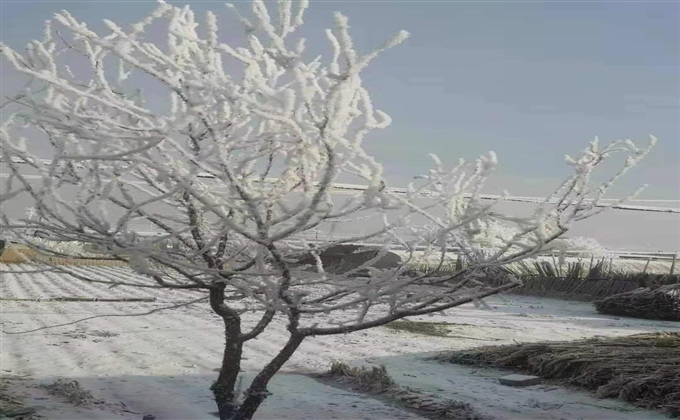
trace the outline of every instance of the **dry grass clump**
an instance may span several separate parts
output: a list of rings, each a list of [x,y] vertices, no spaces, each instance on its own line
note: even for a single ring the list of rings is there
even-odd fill
[[[0,263],[15,264],[22,264],[30,262],[32,257],[36,254],[36,252],[26,247],[18,245],[11,245],[9,246],[4,246],[2,252],[0,252]]]
[[[618,316],[626,316],[645,319],[650,319],[672,321],[680,321],[680,284],[674,285],[663,286],[654,290],[646,288],[637,289],[631,292],[614,295],[593,303],[599,313],[608,314]]]
[[[655,333],[613,338],[599,338],[569,342],[546,342],[477,348],[473,350],[449,352],[435,356],[438,360],[453,363],[472,365],[484,365],[519,369],[547,379],[593,391],[601,398],[618,398],[640,407],[664,410],[673,417],[680,417],[680,333]]]
[[[384,366],[370,368],[360,367],[362,368],[352,367],[345,363],[340,361],[333,361],[329,373],[330,377],[350,379],[352,384],[364,391],[374,393],[380,393],[388,391],[392,389],[400,387],[389,375]]]
[[[102,402],[93,397],[93,395],[88,391],[82,388],[77,380],[67,380],[61,378],[50,384],[41,385],[42,388],[46,389],[49,394],[63,398],[69,403],[78,406],[98,403]]]
[[[647,266],[637,268],[641,271],[633,271],[635,267],[621,267],[620,260],[616,263],[610,258],[571,261],[561,264],[556,257],[551,260],[541,259],[521,261],[487,271],[481,282],[487,286],[496,287],[506,283],[508,273],[522,279],[522,286],[511,289],[506,293],[533,296],[543,296],[555,298],[589,301],[597,300],[616,294],[629,292],[641,287],[655,289],[666,285],[680,283],[680,275],[647,271]],[[459,258],[453,263],[447,263],[438,269],[437,274],[457,273],[471,265],[467,258]],[[432,272],[431,265],[424,264],[416,267],[419,272]],[[671,266],[670,273],[675,271]]]
[[[385,325],[383,327],[396,331],[404,331],[416,334],[439,337],[447,337],[450,331],[447,323],[429,322],[418,322],[406,320],[398,320]]]
[[[0,240],[0,263],[12,264],[41,263],[52,265],[83,266],[127,266],[127,262],[112,258],[106,255],[85,251],[83,245],[79,243],[69,242],[48,241],[36,238],[32,238],[32,242],[35,242],[36,247],[11,242],[4,240]]]
[[[406,407],[429,419],[446,420],[488,420],[487,418],[479,414],[467,403],[443,398],[402,387],[390,377],[384,366],[368,368],[364,367],[352,367],[343,362],[333,361],[330,371],[325,376],[330,377],[340,382],[349,384],[356,389],[375,394],[382,394],[395,400]]]
[[[40,263],[51,265],[80,266],[103,266],[118,267],[127,266],[127,262],[104,257],[99,258],[95,257],[67,257],[48,255],[22,245],[13,244],[9,246],[5,246],[3,250],[0,254],[0,263],[13,264]]]

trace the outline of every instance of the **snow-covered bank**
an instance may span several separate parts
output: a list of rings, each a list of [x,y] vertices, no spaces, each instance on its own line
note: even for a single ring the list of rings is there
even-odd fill
[[[67,326],[24,334],[8,334],[73,321],[95,315],[140,313],[175,302],[190,300],[195,295],[182,291],[154,291],[91,284],[57,275],[3,274],[0,289],[1,298],[42,298],[60,296],[126,297],[158,297],[158,302],[46,302],[2,301],[2,331],[2,375],[30,375],[27,384],[62,378],[76,379],[97,398],[110,404],[88,410],[60,404],[55,399],[27,401],[30,405],[41,406],[49,419],[141,418],[139,414],[123,413],[115,404],[122,402],[132,412],[155,414],[157,419],[207,419],[215,409],[208,388],[220,363],[223,342],[221,325],[205,304],[171,310],[143,317],[103,317]],[[416,385],[408,381],[445,382],[447,396],[482,406],[487,402],[472,399],[473,394],[499,393],[487,379],[470,377],[461,382],[449,382],[465,372],[454,367],[433,366],[430,372],[443,374],[409,378],[411,366],[422,371],[426,368],[410,356],[403,359],[394,357],[418,353],[524,341],[577,339],[599,335],[625,335],[657,330],[680,331],[679,323],[617,318],[597,314],[591,304],[507,295],[487,299],[491,309],[480,309],[467,305],[443,314],[413,318],[455,324],[449,337],[428,337],[381,328],[345,335],[307,339],[269,389],[275,394],[263,406],[257,418],[309,418],[381,419],[414,418],[410,414],[355,393],[324,386],[304,376],[285,376],[327,370],[333,359],[352,361],[370,360],[386,364],[397,380],[406,385]],[[264,365],[285,342],[284,320],[276,320],[271,332],[247,344],[243,369],[247,375]],[[573,418],[570,413],[578,412],[587,419],[613,418],[610,403],[579,394],[578,402],[542,412],[562,413],[560,417],[535,417],[540,418]],[[522,394],[524,400],[500,398],[494,404],[494,410],[506,410],[511,419],[530,418],[512,410],[529,410],[528,402],[533,396]],[[121,269],[100,267],[90,269],[94,275],[106,275]],[[562,389],[555,389],[540,395],[568,398]],[[41,398],[40,390],[26,388],[33,396]],[[16,270],[21,266],[13,265],[0,268]],[[646,418],[656,418],[654,413],[645,413]],[[135,276],[126,271],[130,281]]]

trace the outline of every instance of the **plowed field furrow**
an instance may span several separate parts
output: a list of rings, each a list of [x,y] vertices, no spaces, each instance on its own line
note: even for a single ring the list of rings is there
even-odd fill
[[[41,283],[51,296],[56,297],[83,298],[98,298],[111,297],[111,294],[108,294],[100,288],[95,286],[90,283],[80,280],[71,276],[66,276],[63,274],[51,272],[43,273],[44,282]]]
[[[137,278],[138,275],[127,269],[112,267],[78,267],[77,273],[90,278],[98,280],[109,281],[113,283],[121,281],[140,284],[141,285],[152,283],[148,281],[139,281]],[[137,288],[129,286],[120,286],[110,287],[109,285],[101,283],[89,283],[101,292],[108,293],[109,297],[128,297],[147,298],[158,297],[163,291],[159,289]]]
[[[35,364],[53,367],[58,366],[66,371],[79,371],[78,361],[71,356],[76,350],[76,345],[66,338],[52,333],[48,336],[45,332],[42,331],[24,334],[12,334],[13,340],[3,340],[3,347],[10,342],[11,346],[7,355],[3,349],[3,355],[10,359],[10,366],[16,364],[21,371]],[[59,309],[59,303],[53,302],[4,302],[2,310],[4,316],[12,315],[13,322],[11,327],[3,323],[3,331],[18,332],[45,327],[61,321],[67,322],[62,310]],[[25,275],[11,274],[4,274],[10,277],[9,284],[12,289],[18,291],[17,295],[23,296],[40,295],[39,281],[25,281]],[[31,361],[25,356],[27,347],[43,349],[36,355],[32,352]],[[27,293],[25,286],[29,287],[31,291]],[[36,356],[40,360],[35,360]]]
[[[73,348],[66,354],[77,368],[100,373],[110,371],[110,366],[124,366],[124,370],[117,369],[119,374],[132,374],[175,371],[176,374],[187,373],[194,371],[210,371],[219,364],[220,352],[219,328],[214,331],[206,331],[200,328],[190,328],[185,319],[180,317],[163,315],[144,317],[102,317],[63,327],[49,328],[23,337],[32,339],[56,341],[55,345],[68,344],[82,349]],[[144,308],[139,307],[127,310],[110,303],[91,302],[13,302],[13,306],[22,303],[20,311],[30,316],[19,325],[14,325],[12,330],[24,330],[57,325],[100,314],[142,312]],[[154,328],[154,321],[159,321],[163,328]],[[141,346],[146,350],[142,352],[130,350]],[[49,312],[45,311],[44,305],[49,305]],[[210,349],[206,345],[206,340],[212,344]],[[37,308],[39,315],[34,317]],[[77,306],[78,311],[71,310]]]
[[[137,283],[141,285],[155,285],[154,281],[139,274],[135,273],[131,270],[114,267],[98,267],[88,267],[83,273],[95,276],[99,279],[113,281],[111,282],[122,281],[130,283]],[[136,288],[132,286],[118,286],[113,289],[122,293],[124,292],[136,297],[155,297],[161,300],[189,300],[196,294],[191,291],[164,289]],[[101,283],[99,286],[103,288],[109,287]]]
[[[129,298],[154,297],[152,296],[141,296],[111,288],[105,285],[97,283],[91,283],[71,276],[67,276],[57,273],[50,273],[48,276],[54,285],[64,289],[64,292],[74,297],[99,298],[118,299]],[[76,270],[77,274],[85,275],[91,278],[100,279],[96,274],[92,274],[86,270]]]
[[[149,316],[130,316],[193,299],[199,294],[182,291],[145,290],[132,297],[164,296],[161,302],[2,302],[2,368],[13,373],[31,373],[35,378],[50,379],[60,377],[77,380],[97,397],[110,402],[125,401],[131,409],[150,409],[161,419],[207,418],[214,407],[208,387],[217,374],[214,370],[220,365],[224,342],[222,322],[204,302],[192,306],[165,310]],[[613,319],[596,315],[589,305],[576,302],[540,301],[536,298],[502,297],[492,303],[493,310],[476,309],[471,305],[432,318],[418,317],[414,320],[452,323],[452,336],[448,338],[421,336],[379,328],[350,334],[307,339],[284,367],[283,372],[326,370],[333,359],[352,361],[375,357],[394,357],[399,354],[472,347],[478,345],[560,338],[569,334],[583,336],[603,333],[619,335],[659,329],[679,330],[661,322]],[[403,418],[398,412],[347,392],[324,388],[314,383],[298,387],[284,380],[271,389],[275,394],[263,408],[263,418],[276,419],[315,418],[310,410],[333,414],[332,418],[372,419]],[[3,294],[20,298],[55,297],[59,296],[113,298],[129,297],[134,288],[128,290],[75,280],[66,275],[51,273],[3,274]],[[283,347],[288,337],[285,316],[274,318],[269,329],[257,339],[246,342],[242,369],[248,373],[259,370]],[[79,272],[99,278],[133,277],[128,270],[105,267],[78,267]],[[596,400],[588,400],[588,416],[573,417],[612,419]],[[244,331],[250,328],[260,319],[257,314],[247,313],[242,316]],[[66,326],[47,328],[55,325],[107,314],[127,316],[100,317]],[[522,412],[545,415],[523,401]],[[495,342],[471,341],[464,338],[491,336]],[[538,317],[550,306],[556,315],[548,319]],[[342,398],[352,403],[335,408],[329,404]],[[566,416],[556,412],[541,418],[555,420]],[[304,322],[328,322],[324,314]],[[45,328],[25,335],[5,333]],[[481,388],[475,394],[483,395],[488,383],[480,380]],[[322,395],[320,401],[307,395],[315,392]],[[419,367],[414,367],[411,374],[420,376]],[[516,316],[528,313],[538,318]],[[113,412],[110,418],[122,418]]]
[[[9,289],[13,291],[15,298],[23,299],[40,298],[45,298],[49,297],[42,294],[43,288],[39,285],[43,282],[38,278],[44,273],[37,273],[28,275],[24,274],[17,274],[13,273],[8,275],[10,279]]]
[[[209,322],[206,332],[202,327],[206,325],[206,319],[188,319],[185,314],[168,310],[159,315],[153,315],[145,317],[103,317],[77,324],[77,327],[64,327],[59,329],[76,328],[77,333],[87,335],[87,330],[91,329],[108,331],[125,336],[126,331],[121,329],[122,324],[127,329],[132,329],[132,334],[142,334],[151,350],[147,356],[169,355],[181,359],[193,359],[193,363],[177,363],[178,366],[186,365],[194,369],[210,370],[219,363],[221,353],[220,324]],[[142,313],[154,308],[162,307],[164,304],[149,304],[133,302],[118,303],[110,302],[48,302],[55,311],[50,313],[50,322],[31,326],[35,328],[63,323],[99,314],[127,314]],[[26,295],[69,294],[84,295],[83,291],[78,288],[84,286],[91,290],[88,283],[74,282],[68,277],[39,275],[31,283],[34,287],[32,293],[22,293]],[[94,351],[91,359],[96,361],[98,366],[102,366],[102,356],[105,360],[113,354],[125,355],[125,344],[121,344],[118,349],[109,349],[102,352]],[[206,349],[205,340],[215,342],[214,351]],[[154,328],[154,320],[162,317],[162,328],[158,329]],[[185,337],[190,333],[193,338],[199,337],[198,341]],[[154,364],[152,360],[146,360],[146,366]],[[14,280],[15,287],[23,283]],[[47,305],[46,301],[35,305]],[[123,339],[116,339],[115,342],[123,342]],[[74,306],[79,309],[73,311]],[[213,324],[217,327],[208,327]],[[148,366],[142,367],[148,370]]]
[[[15,267],[8,265],[0,263],[0,280],[0,298],[7,299],[16,298],[13,292],[9,286],[10,280],[10,276],[12,271],[17,271]]]

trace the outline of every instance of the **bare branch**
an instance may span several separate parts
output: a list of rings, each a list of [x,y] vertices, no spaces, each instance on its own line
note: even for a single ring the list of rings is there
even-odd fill
[[[248,18],[230,6],[244,30],[241,46],[235,38],[220,43],[217,17],[210,11],[202,24],[189,8],[179,8],[162,1],[150,14],[126,29],[107,19],[100,34],[64,10],[46,24],[44,40],[34,41],[22,52],[0,43],[0,52],[11,67],[30,80],[9,102],[21,110],[0,123],[1,197],[0,225],[10,238],[47,257],[30,265],[0,271],[13,274],[56,273],[97,285],[192,290],[211,295],[193,301],[132,316],[138,316],[208,300],[212,310],[222,318],[226,337],[223,365],[214,391],[222,419],[249,418],[263,399],[266,383],[307,336],[339,334],[371,328],[406,317],[442,311],[517,287],[518,282],[500,268],[539,254],[580,221],[610,208],[623,206],[623,200],[605,206],[603,199],[610,187],[646,156],[656,140],[652,137],[649,146],[639,147],[628,140],[602,146],[595,140],[577,156],[565,158],[573,172],[527,216],[508,216],[495,211],[506,195],[491,199],[482,193],[499,162],[494,152],[449,166],[432,154],[433,168],[406,189],[389,188],[381,163],[364,149],[364,140],[374,131],[390,126],[390,116],[375,108],[361,73],[381,54],[408,39],[404,30],[365,55],[355,51],[347,17],[336,13],[334,29],[325,31],[331,54],[309,60],[303,40],[294,38],[308,4],[302,0],[296,9],[291,1],[254,1]],[[288,318],[289,342],[255,379],[243,402],[234,392],[244,343],[266,333],[278,315]],[[139,275],[138,282],[105,273],[91,275],[80,269],[56,264],[52,257],[121,261]],[[142,34],[153,22],[163,23],[167,43],[158,45]],[[161,97],[168,107],[148,106],[138,80],[154,80],[154,104]],[[34,211],[26,217],[4,208],[5,203],[29,202]],[[241,315],[253,311],[260,317],[250,330],[242,330]],[[489,271],[502,278],[501,286],[487,287],[483,278]],[[451,258],[456,249],[457,273],[438,273]],[[360,179],[364,188],[342,188],[344,179]],[[595,182],[598,169],[615,167],[601,182]],[[381,244],[374,248],[340,253],[363,243]],[[344,204],[333,199],[336,190],[348,194]],[[417,274],[414,264],[427,264],[429,269]],[[77,75],[68,67],[78,62]],[[603,164],[621,158],[619,165]]]
[[[97,315],[59,324],[52,325],[24,331],[3,331],[4,334],[13,335],[26,334],[66,326],[68,326],[94,319],[106,317],[133,317],[146,316],[166,310],[175,309],[188,306],[208,300],[207,296],[190,301],[163,307],[144,312],[131,314],[107,314]]]

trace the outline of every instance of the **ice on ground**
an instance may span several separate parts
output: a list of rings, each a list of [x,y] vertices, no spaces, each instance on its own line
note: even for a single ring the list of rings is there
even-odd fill
[[[191,297],[187,292],[173,290],[156,302],[53,302],[3,301],[0,323],[2,343],[0,362],[3,377],[29,375],[23,380],[12,380],[13,388],[26,393],[28,405],[41,407],[48,418],[75,419],[139,419],[141,414],[156,414],[158,420],[208,418],[215,409],[208,387],[216,376],[215,369],[220,365],[223,340],[221,324],[205,304],[177,309],[143,317],[104,317],[61,327],[20,334],[13,333],[69,322],[97,315],[138,313]],[[450,365],[443,365],[421,360],[422,353],[489,345],[548,340],[571,340],[597,336],[618,336],[654,331],[680,331],[680,323],[622,318],[597,314],[590,303],[505,295],[487,299],[490,309],[476,308],[471,304],[440,314],[412,318],[416,320],[449,323],[449,337],[431,337],[381,328],[344,335],[313,338],[306,340],[271,384],[272,395],[258,414],[258,418],[310,418],[380,419],[415,418],[410,414],[360,394],[321,384],[300,373],[326,371],[334,358],[353,363],[384,363],[399,383],[462,400],[507,419],[533,418],[550,419],[606,419],[659,418],[657,413],[636,411],[630,406],[617,401],[596,399],[588,394],[564,389],[515,389],[497,384],[494,376],[508,373]],[[3,275],[0,296],[20,298],[63,296],[119,297],[129,293],[126,289],[88,283],[57,275]],[[34,400],[46,396],[30,385],[51,381],[57,378],[76,379],[97,398],[105,402],[92,408],[79,408],[64,404],[53,398]],[[244,375],[250,375],[269,361],[287,340],[284,319],[276,320],[267,335],[247,343],[243,365]],[[103,276],[115,274],[115,267],[91,271]],[[136,297],[151,297],[152,291],[138,290]]]

